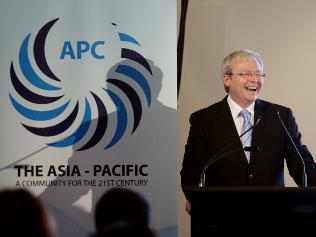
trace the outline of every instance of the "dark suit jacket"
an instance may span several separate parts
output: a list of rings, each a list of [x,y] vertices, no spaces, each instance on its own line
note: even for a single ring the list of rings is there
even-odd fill
[[[254,128],[252,132],[252,146],[258,146],[259,150],[251,153],[250,161],[248,164],[227,102],[227,96],[223,100],[206,108],[193,113],[190,118],[191,125],[185,151],[181,173],[181,181],[182,187],[187,186],[198,186],[201,171],[206,162],[231,142],[236,141],[228,150],[234,151],[224,156],[215,162],[207,169],[206,176],[206,186],[284,186],[284,158],[286,160],[290,175],[292,176],[297,185],[302,185],[302,163],[289,139],[286,134],[277,116],[276,110],[278,110],[282,119],[290,133],[304,160],[308,177],[308,185],[316,186],[316,165],[306,146],[302,145],[301,140],[301,136],[291,110],[285,107],[265,101],[257,99],[255,103],[255,122],[261,116],[260,122]]]

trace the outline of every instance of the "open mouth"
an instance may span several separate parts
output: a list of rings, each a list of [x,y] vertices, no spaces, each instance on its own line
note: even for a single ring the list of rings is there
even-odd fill
[[[250,86],[246,87],[247,92],[248,91],[255,92],[257,91],[257,87],[255,86]]]

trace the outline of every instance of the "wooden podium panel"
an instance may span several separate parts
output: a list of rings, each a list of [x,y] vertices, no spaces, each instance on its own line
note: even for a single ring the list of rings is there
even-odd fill
[[[280,234],[282,236],[290,234],[316,234],[316,188],[304,188],[250,187],[231,187],[209,188],[186,187],[184,191],[187,198],[191,204],[191,237],[232,236],[238,235],[249,236],[256,236]]]

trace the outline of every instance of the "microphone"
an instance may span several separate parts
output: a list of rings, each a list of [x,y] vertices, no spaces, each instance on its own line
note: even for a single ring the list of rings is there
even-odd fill
[[[300,160],[302,164],[303,171],[302,178],[302,185],[303,187],[307,187],[307,176],[306,172],[305,163],[298,149],[291,136],[282,119],[281,119],[279,111],[276,109],[275,109],[279,119],[282,125],[282,127],[287,135],[297,154],[300,159]]]
[[[249,147],[244,147],[244,151],[253,152],[258,152],[259,150],[259,146],[247,146]]]
[[[238,140],[235,140],[230,143],[217,153],[208,160],[204,166],[200,174],[200,179],[198,186],[201,187],[205,187],[205,181],[206,183],[205,177],[206,179],[205,174],[206,170],[214,163],[221,158],[227,155],[241,150],[248,151],[258,151],[260,147],[256,146],[252,147],[247,147],[241,148],[243,149],[237,148],[232,150],[228,150],[231,146],[238,142],[240,142],[240,138],[257,126],[261,120],[261,116],[260,115],[257,119],[256,123],[240,135]]]

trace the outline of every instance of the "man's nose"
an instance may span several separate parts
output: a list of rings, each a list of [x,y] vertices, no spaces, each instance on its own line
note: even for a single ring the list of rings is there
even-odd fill
[[[258,79],[255,73],[251,73],[249,76],[249,80],[251,81],[255,81],[255,83]]]

